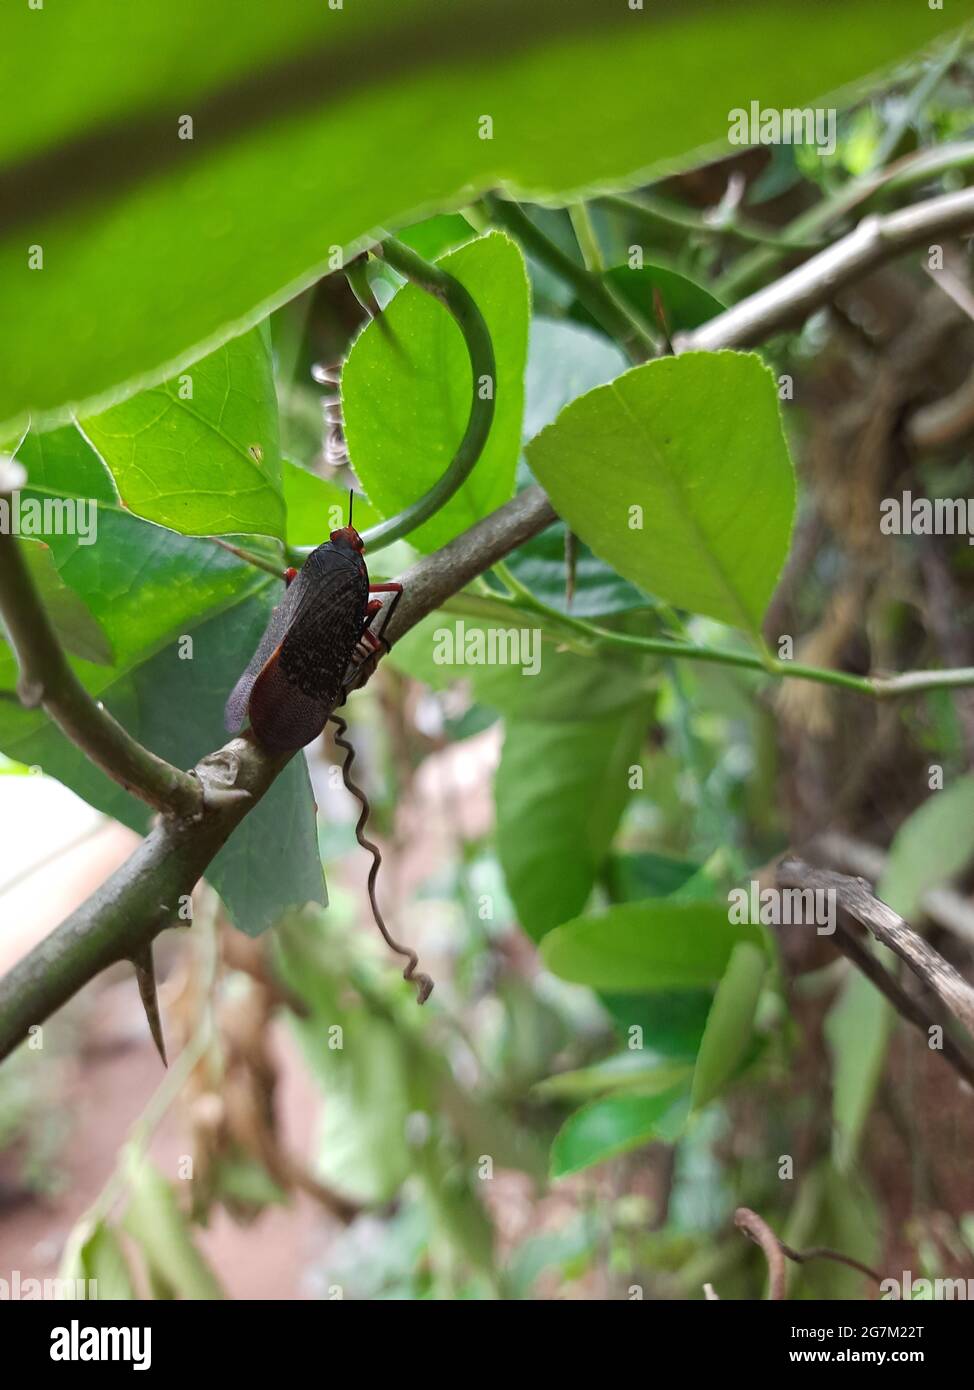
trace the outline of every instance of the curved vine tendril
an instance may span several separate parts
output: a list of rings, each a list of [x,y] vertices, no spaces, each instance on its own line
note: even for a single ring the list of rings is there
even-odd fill
[[[362,538],[368,552],[372,553],[406,536],[432,517],[452,498],[469,476],[481,455],[493,423],[496,391],[496,361],[489,329],[474,299],[463,285],[440,266],[429,263],[410,248],[390,237],[375,248],[375,254],[414,284],[438,300],[452,316],[463,336],[471,367],[471,405],[465,430],[449,466],[430,490],[399,513],[362,532]],[[296,558],[306,556],[312,547],[296,547],[293,552]],[[492,388],[485,394],[479,389],[485,379]]]
[[[356,827],[356,838],[360,846],[371,852],[372,860],[368,881],[368,891],[373,914],[377,926],[388,946],[396,953],[407,958],[407,964],[403,972],[404,979],[416,984],[418,1002],[422,1004],[426,1002],[433,988],[433,982],[430,976],[422,972],[417,972],[418,956],[413,950],[397,942],[388,931],[377,902],[376,893],[376,883],[382,856],[377,846],[363,835],[370,811],[370,804],[366,795],[351,779],[350,769],[355,756],[354,748],[344,736],[347,732],[347,722],[340,716],[333,712],[328,718],[335,727],[334,741],[346,754],[342,767],[342,776],[345,787],[356,799],[362,808]]]

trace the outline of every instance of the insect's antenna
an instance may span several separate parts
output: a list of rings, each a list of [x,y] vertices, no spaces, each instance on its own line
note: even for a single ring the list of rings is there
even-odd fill
[[[433,981],[428,975],[417,971],[418,957],[414,951],[396,942],[387,929],[377,903],[375,889],[378,872],[381,862],[381,855],[377,846],[366,838],[363,833],[369,815],[370,805],[365,793],[351,781],[350,768],[355,756],[354,749],[344,736],[347,732],[347,722],[333,712],[329,717],[336,728],[334,743],[346,752],[346,756],[342,768],[343,784],[359,802],[362,808],[355,830],[357,842],[371,853],[373,861],[368,878],[368,891],[371,905],[376,924],[389,947],[395,952],[407,958],[407,964],[403,972],[404,979],[416,984],[418,1002],[423,1005],[433,989]]]
[[[352,524],[354,490],[350,487],[349,490],[348,526],[351,528]]]

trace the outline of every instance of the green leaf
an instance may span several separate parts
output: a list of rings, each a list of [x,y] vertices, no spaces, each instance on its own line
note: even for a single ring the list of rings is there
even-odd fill
[[[895,1012],[875,987],[863,976],[857,972],[844,983],[839,996],[826,1017],[824,1031],[832,1061],[832,1081],[833,1157],[838,1169],[847,1173],[853,1168],[864,1128],[880,1081],[895,1020]]]
[[[407,284],[385,309],[380,322],[371,322],[355,341],[342,372],[342,400],[346,439],[352,464],[368,496],[384,516],[392,516],[423,495],[445,472],[466,429],[474,388],[466,345],[456,322],[440,302],[419,287]],[[488,440],[474,470],[456,495],[428,522],[410,535],[410,541],[424,551],[436,549],[511,497],[520,439],[529,306],[527,277],[519,247],[503,234],[491,233],[441,258],[438,264],[460,281],[472,295],[490,330],[496,362],[495,415]]]
[[[649,993],[603,992],[599,994],[600,1001],[612,1019],[617,1035],[629,1046],[637,1035],[643,1047],[672,1060],[693,1064],[697,1056],[713,998],[713,990],[709,988],[653,990]]]
[[[672,1060],[688,1063],[690,1072],[696,1059],[712,1003],[713,990],[705,988],[657,991],[644,995],[608,992],[600,994],[600,1000],[610,1015],[619,1036],[631,1046],[636,1028],[641,1046]],[[682,900],[686,892],[697,893],[708,901],[714,897],[715,886],[706,880],[704,868],[698,864],[651,853],[612,855],[606,866],[606,881],[611,899],[627,901],[678,896]]]
[[[474,228],[460,213],[435,215],[402,229],[398,234],[399,239],[427,260],[433,260],[476,236]]]
[[[135,1286],[121,1241],[110,1227],[102,1225],[95,1232],[85,1250],[85,1261],[90,1272],[88,1276],[95,1283],[98,1301],[134,1301],[137,1297]]]
[[[492,1272],[494,1263],[494,1226],[485,1208],[479,1190],[483,1186],[469,1167],[454,1164],[432,1143],[428,1143],[417,1154],[416,1163],[433,1220],[434,1230],[448,1248],[461,1256],[475,1269]]]
[[[554,1140],[551,1153],[551,1177],[557,1179],[580,1171],[653,1141],[674,1142],[682,1131],[687,1115],[686,1089],[677,1087],[657,1095],[645,1096],[615,1096],[596,1101],[570,1116]]]
[[[534,1094],[545,1100],[565,1099],[578,1101],[595,1095],[637,1091],[642,1095],[657,1094],[689,1081],[694,1073],[692,1065],[644,1050],[625,1051],[592,1066],[556,1074],[533,1086]]]
[[[98,503],[96,517],[105,505],[117,509],[120,505],[117,490],[105,464],[75,427],[67,427],[43,433],[33,429],[25,434],[16,450],[16,456],[28,473],[28,490],[37,491],[50,498],[90,499]]]
[[[564,407],[579,396],[609,382],[627,371],[629,361],[624,352],[599,332],[568,321],[534,317],[530,323],[528,356],[525,380],[525,401],[522,438],[526,442],[555,420]]]
[[[637,759],[646,724],[646,710],[638,705],[610,719],[549,723],[514,720],[509,722],[495,784],[498,854],[521,925],[536,940],[584,908],[629,796],[628,769]]]
[[[527,441],[555,419],[562,408],[579,395],[620,375],[628,367],[624,353],[601,334],[570,322],[533,317],[530,325],[522,438]],[[566,599],[566,526],[558,521],[512,553],[505,562],[512,573],[537,598],[556,610],[580,617],[602,616],[645,606],[652,601],[616,573],[581,542],[576,541],[575,588],[571,604]],[[518,487],[534,481],[523,460],[518,469]]]
[[[173,1188],[148,1159],[132,1151],[125,1160],[130,1196],[124,1219],[125,1229],[141,1249],[150,1268],[179,1295],[192,1300],[220,1300],[224,1294],[213,1272],[193,1241],[187,1222],[179,1208]]]
[[[349,501],[348,491],[332,481],[326,480],[287,459],[283,462],[283,485],[287,514],[287,543],[291,546],[318,545],[327,540],[330,531],[346,524]],[[364,530],[382,519],[366,497],[356,493],[353,506],[353,520],[357,529]]]
[[[773,375],[756,355],[724,352],[687,354],[654,360],[575,400],[526,447],[528,461],[559,514],[593,550],[624,577],[673,604],[756,633],[788,550],[794,507],[794,475],[782,430]]]
[[[341,1016],[334,1012],[323,1018],[293,1021],[304,1052],[328,1096],[318,1133],[316,1171],[322,1180],[353,1200],[366,1203],[387,1201],[395,1195],[411,1168],[405,1125],[410,1111],[407,1045],[392,1022],[361,1011]],[[342,1049],[331,1050],[328,1031],[338,1019],[344,1031]]]
[[[284,508],[281,492],[277,407],[267,324],[231,340],[175,378],[137,394],[101,414],[83,419],[81,428],[112,471],[124,506],[141,516],[185,534],[197,535],[258,533],[283,538]]]
[[[947,788],[935,791],[899,828],[891,846],[886,866],[877,888],[878,895],[906,920],[915,918],[920,908],[921,900],[927,890],[950,879],[968,863],[974,851],[974,775],[960,778]]]
[[[333,247],[359,248],[376,228],[413,218],[417,210],[454,209],[490,185],[540,199],[647,177],[646,171],[700,158],[700,146],[727,140],[729,112],[759,93],[764,107],[798,106],[945,35],[944,15],[912,0],[848,0],[814,25],[799,1],[639,10],[595,0],[538,0],[514,19],[510,0],[377,0],[336,11],[316,0],[242,11],[238,0],[147,0],[123,7],[78,0],[52,25],[26,5],[5,7],[5,118],[0,141],[0,296],[11,331],[0,343],[0,421],[68,411],[125,383],[155,383],[318,279]],[[32,245],[44,248],[43,270],[26,269]],[[951,7],[950,23],[961,23],[971,9],[966,0]],[[193,140],[179,138],[184,115],[194,118]],[[482,138],[484,113],[492,117],[491,139]],[[713,55],[701,81],[701,54]]]
[[[725,306],[708,291],[689,278],[667,267],[653,264],[645,264],[638,269],[626,265],[614,267],[606,272],[606,279],[650,326],[662,328],[657,319],[656,296],[660,300],[669,334],[690,331],[722,312]]]
[[[883,1218],[874,1196],[858,1173],[854,1182],[830,1165],[825,1170],[825,1187],[821,1224],[813,1236],[813,1242],[837,1250],[875,1268],[881,1259]],[[814,1264],[807,1266],[808,1284],[818,1283],[819,1288],[827,1282],[829,1299],[861,1299],[874,1293],[876,1285],[860,1272],[831,1262],[827,1279],[814,1280]],[[818,1262],[817,1274],[823,1273],[824,1262]]]
[[[614,855],[608,863],[608,876],[613,897],[628,900],[650,897],[668,897],[693,881],[701,867],[698,863],[648,852]]]
[[[749,924],[730,924],[726,903],[684,903],[661,899],[649,899],[643,902],[617,905],[597,915],[579,917],[549,933],[540,949],[548,969],[565,979],[599,989],[625,992],[701,986],[717,983],[724,974],[735,946],[742,941],[762,945],[760,930]]]
[[[114,669],[78,667],[87,688],[96,694],[124,670],[209,615],[235,603],[267,582],[265,576],[212,542],[184,537],[138,518],[121,506],[104,464],[76,429],[70,427],[47,434],[28,434],[16,455],[29,474],[23,496],[97,501],[97,544],[80,544],[75,536],[48,534],[43,537],[62,581],[80,597],[105,633],[114,653]],[[45,722],[44,714],[24,712],[18,728],[38,726]],[[10,684],[3,654],[0,650],[0,689]],[[0,709],[0,745],[7,725],[4,711]]]
[[[741,942],[734,949],[716,992],[702,1041],[693,1077],[691,1096],[693,1110],[702,1108],[718,1095],[733,1077],[748,1052],[759,998],[768,960],[763,951],[751,943]]]
[[[20,544],[36,590],[62,644],[68,652],[95,664],[111,665],[113,661],[112,646],[103,628],[78,595],[64,583],[54,563],[50,549],[45,543],[22,540]]]
[[[112,1300],[131,1301],[138,1297],[129,1265],[120,1241],[112,1228],[101,1222],[92,1227],[86,1218],[69,1235],[57,1278],[76,1280],[76,1294],[80,1298],[89,1298],[104,1301]],[[81,1288],[77,1287],[78,1281],[92,1281]]]

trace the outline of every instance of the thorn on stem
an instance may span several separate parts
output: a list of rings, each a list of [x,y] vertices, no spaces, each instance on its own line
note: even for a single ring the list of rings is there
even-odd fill
[[[161,1019],[158,1002],[157,986],[152,951],[151,941],[140,953],[131,958],[135,971],[141,1000],[148,1022],[151,1035],[164,1066],[168,1066]]]

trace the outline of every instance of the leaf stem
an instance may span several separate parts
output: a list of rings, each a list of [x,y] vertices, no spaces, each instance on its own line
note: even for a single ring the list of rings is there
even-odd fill
[[[568,210],[577,242],[586,268],[590,273],[601,274],[605,269],[604,260],[588,204],[584,202],[579,202],[570,206]]]
[[[699,211],[652,192],[642,191],[637,195],[615,194],[600,195],[599,200],[606,207],[651,226],[662,224],[713,235],[732,235],[749,243],[784,251],[819,249],[823,244],[822,239],[811,235],[765,228],[734,215],[722,220],[712,213]]]
[[[591,653],[597,650],[613,648],[667,657],[731,666],[751,670],[779,679],[800,679],[848,690],[877,699],[884,699],[931,690],[974,686],[974,668],[953,668],[940,670],[914,671],[884,676],[866,676],[777,659],[765,650],[755,652],[716,648],[688,641],[619,632],[555,610],[536,598],[501,564],[493,568],[510,591],[507,595],[496,593],[484,602],[484,615],[489,617],[492,604],[532,613],[544,618],[555,641],[559,630],[572,633],[585,640],[573,644],[575,650]]]
[[[553,271],[574,290],[578,298],[607,333],[623,347],[634,362],[641,362],[657,354],[657,343],[650,331],[599,275],[581,265],[552,241],[527,215],[517,202],[488,192],[484,200],[494,221],[518,239],[529,254]]]
[[[251,551],[232,544],[216,536],[210,536],[209,539],[242,560],[264,571],[280,580],[284,578],[284,572],[280,565]]]

